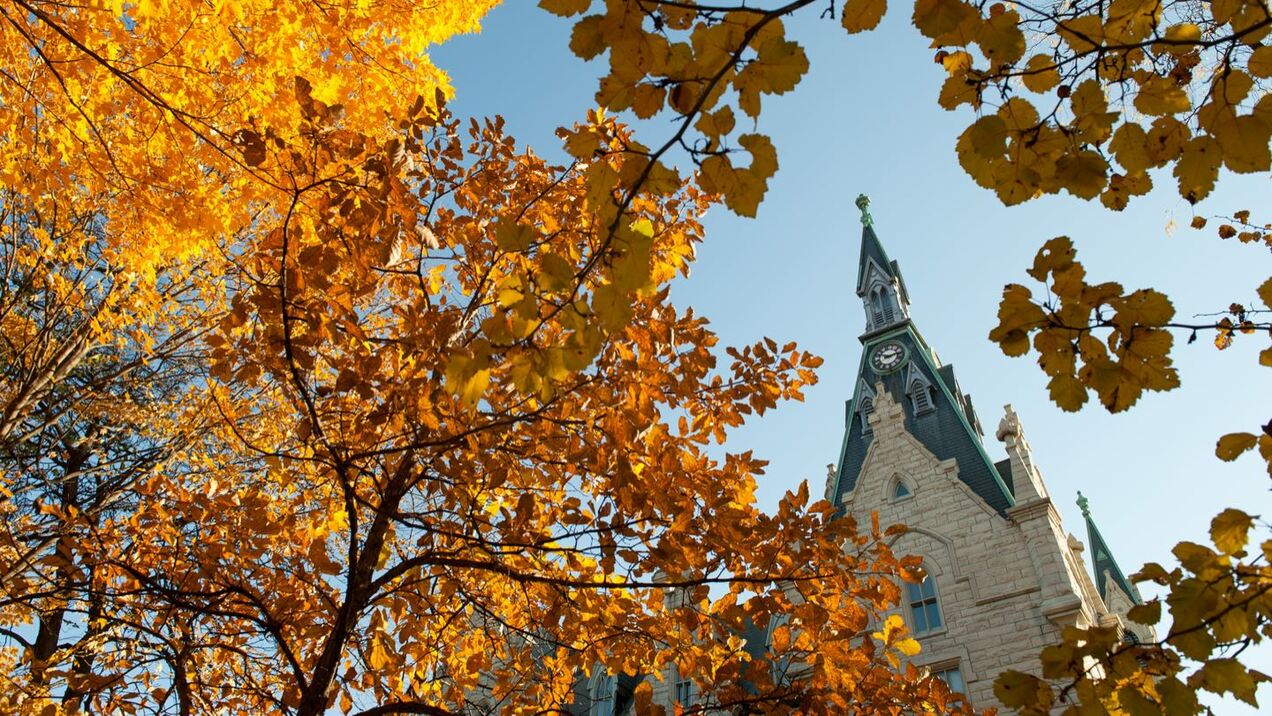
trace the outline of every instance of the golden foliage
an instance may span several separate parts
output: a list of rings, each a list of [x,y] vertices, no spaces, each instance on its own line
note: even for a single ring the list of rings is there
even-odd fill
[[[1140,582],[1152,582],[1166,588],[1171,625],[1165,636],[1155,642],[1135,643],[1121,640],[1113,627],[1067,628],[1062,643],[1048,647],[1041,653],[1042,677],[1015,671],[1005,672],[996,682],[995,693],[1003,704],[1025,714],[1079,714],[1096,712],[1143,714],[1192,714],[1206,711],[1198,701],[1198,692],[1229,694],[1256,707],[1256,687],[1272,678],[1230,656],[1265,640],[1272,603],[1272,571],[1266,562],[1272,551],[1272,539],[1255,546],[1248,543],[1257,518],[1235,509],[1225,510],[1211,522],[1212,547],[1183,541],[1173,551],[1181,566],[1169,571],[1152,562],[1131,578]],[[1163,602],[1155,599],[1131,609],[1129,619],[1141,624],[1157,624],[1161,618]],[[1267,530],[1267,523],[1258,523],[1262,532]]]
[[[320,714],[364,710],[456,713],[472,701],[520,711],[570,703],[576,677],[594,670],[655,674],[673,665],[720,701],[762,710],[967,711],[940,681],[901,664],[917,644],[893,621],[876,638],[866,627],[894,604],[914,561],[893,556],[877,523],[861,529],[800,488],[768,516],[753,504],[764,462],[745,452],[714,458],[707,446],[813,384],[820,358],[768,339],[721,353],[705,319],[669,303],[669,282],[686,273],[702,236],[700,214],[720,198],[684,180],[601,111],[560,135],[577,161],[557,168],[515,144],[497,118],[463,125],[442,108],[447,83],[420,52],[429,44],[474,27],[487,3],[189,6],[169,3],[76,8],[19,2],[3,35],[9,75],[1,85],[5,143],[0,433],[3,586],[0,711],[21,713],[171,711]],[[767,137],[747,133],[736,140],[751,156],[745,169],[720,152],[703,172],[733,207],[752,211],[778,161]],[[770,30],[734,81],[744,111],[798,79],[803,53]],[[777,618],[785,621],[783,658],[808,665],[803,679],[779,680],[741,635]],[[574,33],[578,49],[616,41],[637,66],[659,62],[659,46],[606,25]],[[663,94],[638,87],[631,100],[648,110]],[[732,116],[715,107],[712,130],[731,132]],[[706,55],[734,30],[701,37]],[[587,3],[546,2],[566,14]]]
[[[1063,409],[1074,411],[1080,409],[1093,389],[1109,412],[1121,412],[1135,403],[1144,390],[1162,391],[1178,387],[1179,378],[1168,355],[1174,340],[1167,328],[1173,326],[1174,308],[1165,296],[1148,288],[1127,293],[1120,284],[1110,282],[1093,285],[1086,283],[1084,266],[1076,260],[1076,252],[1069,238],[1061,237],[1049,241],[1039,252],[1028,275],[1047,286],[1047,300],[1037,304],[1030,289],[1013,283],[1005,288],[999,310],[999,324],[990,332],[990,339],[1000,344],[1006,355],[1025,355],[1032,348],[1037,351],[1039,365],[1051,378],[1048,386],[1052,400]]]

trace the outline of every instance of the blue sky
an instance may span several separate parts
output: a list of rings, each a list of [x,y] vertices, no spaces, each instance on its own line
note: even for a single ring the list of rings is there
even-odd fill
[[[924,40],[909,24],[907,7],[897,6],[876,32],[849,37],[835,20],[818,20],[817,9],[787,24],[810,56],[811,70],[792,94],[766,98],[759,129],[774,138],[781,166],[756,219],[741,219],[720,208],[706,218],[708,235],[690,279],[675,286],[673,301],[709,316],[725,344],[746,344],[764,336],[793,341],[826,359],[819,378],[803,404],[788,404],[737,432],[726,447],[731,451],[753,450],[771,463],[759,493],[766,506],[807,477],[814,494],[821,494],[826,464],[836,460],[843,429],[844,401],[851,397],[864,319],[854,288],[860,228],[853,200],[862,191],[871,197],[876,231],[904,273],[916,325],[944,362],[953,364],[985,427],[991,457],[1004,455],[992,436],[1006,402],[1014,406],[1068,530],[1088,541],[1074,493],[1085,493],[1105,538],[1128,574],[1147,560],[1173,564],[1168,548],[1184,538],[1205,543],[1210,518],[1228,505],[1260,514],[1268,503],[1268,477],[1255,456],[1223,464],[1212,455],[1216,438],[1229,431],[1254,430],[1267,421],[1272,372],[1256,365],[1263,336],[1242,336],[1222,354],[1204,336],[1189,347],[1178,334],[1174,358],[1184,386],[1167,394],[1148,394],[1128,413],[1112,416],[1097,406],[1066,414],[1047,400],[1044,376],[1031,358],[1007,358],[988,338],[1004,283],[1030,283],[1024,271],[1044,241],[1059,234],[1072,237],[1092,281],[1117,280],[1129,288],[1154,287],[1173,298],[1179,320],[1222,309],[1234,301],[1258,305],[1255,290],[1272,268],[1266,249],[1219,240],[1213,231],[1187,228],[1194,209],[1178,197],[1170,174],[1154,175],[1157,188],[1119,214],[1065,194],[1008,208],[962,173],[953,148],[956,137],[972,120],[971,109],[946,113],[935,102],[944,74]],[[457,38],[432,52],[434,62],[450,73],[458,93],[451,108],[460,116],[503,114],[513,135],[547,157],[562,157],[553,129],[583,119],[606,64],[582,62],[567,51],[570,23],[536,8],[531,0],[512,0],[488,16],[482,35]],[[1267,206],[1267,176],[1223,174],[1217,191],[1196,209],[1205,216]],[[644,122],[638,137],[654,145],[671,132],[667,120]],[[1225,701],[1222,713],[1253,712]],[[1257,661],[1272,672],[1265,653]]]

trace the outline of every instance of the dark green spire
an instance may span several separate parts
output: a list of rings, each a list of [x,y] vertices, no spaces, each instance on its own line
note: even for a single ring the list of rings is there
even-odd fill
[[[867,316],[867,334],[904,322],[908,319],[909,313],[908,295],[897,263],[889,258],[873,228],[873,220],[868,209],[870,202],[868,197],[863,194],[856,199],[856,206],[862,211],[861,222],[863,226],[856,293],[863,299]]]
[[[1138,604],[1143,601],[1136,587],[1125,576],[1114,558],[1110,549],[1092,519],[1087,498],[1079,491],[1077,503],[1081,510],[1086,523],[1093,568],[1096,584],[1102,598],[1108,603],[1107,579],[1111,577],[1119,588],[1134,602]]]

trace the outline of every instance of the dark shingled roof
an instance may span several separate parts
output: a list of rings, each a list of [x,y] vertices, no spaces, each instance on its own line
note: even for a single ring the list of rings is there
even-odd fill
[[[1012,477],[1010,465],[1010,458],[995,462],[995,468],[1010,492],[1014,496],[1014,481]]]
[[[1142,598],[1135,585],[1126,578],[1113,556],[1111,551],[1095,524],[1085,504],[1081,503],[1083,508],[1083,513],[1086,523],[1092,559],[1092,566],[1097,587],[1101,596],[1107,603],[1109,599],[1107,588],[1108,577],[1111,577],[1121,590],[1137,604],[1142,603]]]
[[[954,458],[958,465],[958,477],[990,506],[1003,516],[1014,503],[1011,492],[994,463],[986,454],[980,437],[966,414],[962,396],[956,397],[942,377],[927,346],[911,326],[907,325],[897,330],[872,337],[864,348],[858,376],[873,387],[881,381],[894,400],[905,406],[905,424],[908,431],[940,460]],[[916,417],[905,392],[905,368],[882,376],[875,372],[865,359],[875,345],[886,340],[896,341],[907,347],[911,362],[938,390],[934,400],[935,410]],[[872,436],[863,433],[862,416],[855,411],[861,396],[855,396],[848,410],[845,437],[841,451],[834,498],[837,505],[843,494],[854,489]]]
[[[864,225],[859,262],[860,267],[856,291],[861,296],[864,292],[863,282],[866,275],[865,269],[869,262],[876,264],[886,275],[896,278],[900,287],[900,297],[903,302],[908,302],[908,295],[899,265],[896,261],[889,259],[880,241],[870,225]]]

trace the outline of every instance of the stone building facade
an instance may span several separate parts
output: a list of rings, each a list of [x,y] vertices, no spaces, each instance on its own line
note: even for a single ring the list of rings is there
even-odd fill
[[[942,364],[910,318],[909,301],[898,263],[889,259],[874,231],[864,196],[859,199],[863,228],[857,295],[862,299],[867,319],[855,393],[846,405],[845,432],[838,463],[828,467],[826,498],[864,522],[877,510],[881,524],[904,523],[911,529],[896,539],[894,552],[921,556],[929,578],[921,585],[906,585],[899,611],[924,648],[914,660],[965,692],[976,707],[994,706],[993,679],[1006,668],[1037,672],[1040,649],[1059,640],[1066,625],[1117,625],[1129,639],[1151,639],[1151,632],[1124,619],[1127,610],[1140,601],[1092,521],[1085,500],[1080,500],[1093,553],[1094,579],[1084,563],[1084,545],[1066,531],[1014,411],[1008,405],[994,435],[1008,456],[998,462],[989,457],[980,423],[969,396],[961,391],[952,366]]]

